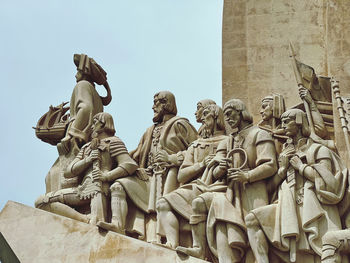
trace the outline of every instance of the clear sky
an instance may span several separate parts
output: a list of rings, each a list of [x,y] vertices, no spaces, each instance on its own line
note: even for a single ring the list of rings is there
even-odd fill
[[[140,0],[88,1],[34,0],[30,1],[2,0],[0,4],[0,28],[1,36],[0,53],[1,99],[0,110],[3,117],[0,133],[1,147],[0,162],[1,166],[0,179],[0,210],[9,199],[32,206],[36,197],[45,192],[45,177],[58,155],[56,148],[37,139],[32,128],[51,105],[55,106],[65,101],[69,101],[75,82],[76,69],[73,60],[73,53],[84,53],[94,58],[106,70],[113,97],[111,104],[105,107],[105,111],[111,113],[114,118],[118,136],[123,140],[129,150],[134,149],[146,128],[152,124],[152,112],[153,95],[160,90],[168,90],[175,93],[179,115],[186,117],[198,128],[194,116],[197,101],[210,97],[221,105],[221,33],[223,0]],[[101,95],[105,95],[104,87],[97,88]]]

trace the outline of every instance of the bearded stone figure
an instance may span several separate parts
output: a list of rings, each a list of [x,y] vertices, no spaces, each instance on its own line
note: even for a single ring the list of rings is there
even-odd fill
[[[165,195],[157,201],[157,207],[158,219],[160,222],[160,226],[159,234],[166,237],[167,241],[166,246],[173,248],[179,247],[180,241],[180,226],[178,217],[183,217],[181,224],[188,223],[193,212],[191,205],[193,200],[202,193],[197,183],[202,174],[208,172],[207,166],[215,154],[218,145],[225,137],[225,129],[222,109],[214,104],[204,106],[200,113],[196,112],[196,116],[200,115],[202,124],[201,129],[200,138],[193,142],[185,153],[184,160],[179,170],[178,181],[183,185],[174,191]]]
[[[149,241],[157,242],[155,221],[156,211],[156,202],[162,195],[170,192],[176,189],[179,184],[177,178],[178,170],[183,161],[183,153],[193,141],[197,139],[197,132],[193,126],[184,118],[176,116],[177,109],[174,95],[168,91],[162,91],[154,95],[154,103],[152,108],[154,112],[153,120],[154,124],[144,133],[137,148],[129,154],[136,161],[139,167],[135,175],[118,179],[111,187],[111,200],[112,218],[111,223],[107,224],[103,223],[99,224],[102,228],[122,233],[136,234],[141,239],[145,238]],[[146,226],[146,218],[148,222],[155,222]]]
[[[64,175],[67,178],[78,177],[81,182],[77,187],[67,188],[47,193],[36,200],[35,205],[38,208],[84,222],[92,224],[96,224],[99,221],[107,221],[107,199],[109,196],[109,189],[110,185],[115,179],[132,174],[137,168],[135,161],[130,157],[124,144],[118,137],[114,136],[115,130],[113,120],[111,115],[107,113],[98,113],[93,117],[92,132],[92,141],[83,146],[73,161],[68,167]],[[78,212],[85,209],[86,206],[90,206],[89,213]]]
[[[252,119],[243,102],[237,99],[232,99],[224,105],[224,115],[225,121],[232,131],[230,135],[225,137],[218,145],[215,156],[206,167],[206,171],[199,180],[194,182],[196,191],[191,206],[189,221],[192,230],[193,242],[193,248],[177,247],[176,251],[200,258],[205,258],[209,250],[213,258],[221,262],[241,262],[245,255],[245,249],[248,243],[245,231],[244,214],[256,207],[268,204],[268,199],[264,179],[273,175],[277,169],[276,154],[272,137],[269,133],[252,125]],[[234,149],[236,153],[232,156],[228,154]],[[230,163],[233,156],[235,161]]]

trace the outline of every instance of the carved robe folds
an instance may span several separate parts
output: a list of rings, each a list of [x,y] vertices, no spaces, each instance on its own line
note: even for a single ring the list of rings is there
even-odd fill
[[[184,161],[179,171],[179,177],[185,175],[189,175],[193,174],[197,176],[191,179],[193,182],[185,184],[176,190],[163,196],[163,198],[167,200],[171,207],[188,221],[190,220],[190,217],[193,213],[192,206],[192,202],[194,198],[203,193],[204,190],[202,188],[203,184],[198,184],[197,178],[203,175],[201,171],[200,173],[197,171],[201,170],[200,165],[204,158],[210,154],[215,154],[217,148],[219,143],[224,140],[228,136],[222,135],[215,135],[215,137],[207,138],[201,138],[192,143],[186,152]]]
[[[241,204],[241,209],[229,202],[224,193],[216,193],[213,198],[208,215],[207,224],[207,236],[209,247],[213,254],[217,256],[217,248],[215,232],[215,226],[218,221],[227,222],[227,235],[230,246],[241,251],[242,258],[248,245],[244,220],[244,216],[250,211],[255,208],[268,205],[268,195],[266,187],[266,179],[273,175],[277,170],[276,153],[273,140],[270,134],[266,131],[254,126],[250,126],[237,133],[231,135],[218,146],[217,155],[224,159],[231,149],[236,148],[241,148],[245,150],[247,154],[247,165],[241,169],[248,171],[248,182],[244,184],[239,184],[239,190],[240,196],[238,196]]]
[[[81,80],[75,85],[70,102],[70,122],[66,134],[78,139],[83,144],[87,143],[90,139],[93,116],[98,113],[103,111],[103,106],[102,101],[93,84],[85,80]],[[46,177],[46,192],[52,192],[68,186],[75,186],[77,185],[75,180],[65,180],[62,175],[66,168],[74,159],[79,150],[76,145],[70,145],[70,149],[68,153],[62,154],[59,157],[51,168]]]
[[[298,143],[298,149],[296,153],[302,161],[314,170],[315,181],[313,182],[300,174],[299,171],[294,171],[295,174],[287,173],[287,177],[279,189],[278,202],[264,207],[258,208],[252,211],[259,223],[266,236],[273,246],[282,251],[290,251],[290,240],[295,238],[297,251],[321,255],[322,251],[322,237],[329,231],[342,229],[337,205],[343,197],[346,184],[347,174],[347,170],[342,164],[338,156],[327,148],[319,144],[315,143],[310,139],[301,139]]]
[[[115,180],[122,185],[129,198],[136,207],[136,209],[130,205],[130,201],[128,206],[129,212],[128,211],[126,230],[130,232],[135,232],[139,234],[141,238],[145,236],[145,228],[144,213],[149,214],[147,213],[153,212],[149,210],[150,190],[151,185],[149,180],[142,180],[137,176],[135,175]],[[189,123],[187,119],[175,116],[164,123],[159,139],[159,146],[169,154],[176,154],[187,149],[190,144],[197,138],[197,133],[194,127]],[[138,163],[140,168],[147,168],[152,165],[149,161],[149,156],[151,148],[153,132],[156,126],[154,125],[147,129],[141,139],[137,149],[130,153],[131,157]],[[178,184],[176,177],[178,171],[178,167],[174,166],[168,169],[167,169],[164,182],[164,189],[173,190],[177,188]]]
[[[98,113],[103,111],[102,101],[93,84],[85,80],[82,80],[77,83],[73,91],[70,102],[70,114],[71,122],[67,130],[67,133],[74,137],[78,138],[85,143],[89,141],[90,136],[91,132],[92,118]]]

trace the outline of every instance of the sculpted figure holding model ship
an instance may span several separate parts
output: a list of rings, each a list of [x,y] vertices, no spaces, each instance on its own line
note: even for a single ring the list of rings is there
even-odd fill
[[[83,54],[73,57],[77,67],[76,84],[70,102],[70,119],[65,113],[64,103],[56,107],[51,107],[49,112],[40,119],[36,128],[36,135],[44,141],[57,146],[59,157],[46,178],[47,193],[36,200],[35,207],[97,226],[102,229],[129,235],[153,243],[162,244],[182,255],[187,255],[220,263],[233,262],[257,263],[275,262],[326,262],[347,263],[348,243],[350,219],[350,195],[348,170],[338,156],[334,141],[334,127],[329,78],[317,76],[312,68],[298,61],[292,56],[293,68],[296,75],[300,97],[303,102],[286,110],[283,96],[275,93],[262,99],[260,112],[262,119],[256,127],[246,105],[240,99],[231,99],[225,103],[223,110],[210,99],[197,102],[196,121],[202,124],[198,131],[185,118],[177,116],[177,108],[174,95],[167,90],[154,94],[153,113],[153,125],[147,129],[135,150],[129,153],[124,144],[116,135],[112,115],[103,112],[103,107],[112,100],[105,72],[93,59]],[[345,111],[337,82],[333,82],[332,87],[347,147],[350,152],[350,140]],[[95,83],[106,86],[107,96],[101,98],[95,90]],[[189,238],[192,234],[192,246]]]

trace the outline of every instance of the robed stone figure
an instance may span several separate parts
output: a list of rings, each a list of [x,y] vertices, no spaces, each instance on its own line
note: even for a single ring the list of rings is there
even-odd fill
[[[176,116],[177,109],[174,95],[168,91],[162,91],[154,95],[154,104],[152,108],[154,112],[153,120],[154,124],[144,133],[137,148],[129,154],[138,163],[139,168],[134,176],[130,176],[118,179],[111,187],[111,195],[112,217],[111,224],[103,227],[123,233],[136,233],[141,239],[145,237],[146,230],[145,223],[145,216],[155,219],[156,201],[164,194],[175,190],[178,186],[177,175],[179,167],[183,160],[183,152],[197,137],[197,132],[187,119]],[[146,227],[153,228],[146,240],[156,241],[156,227],[149,225]]]

